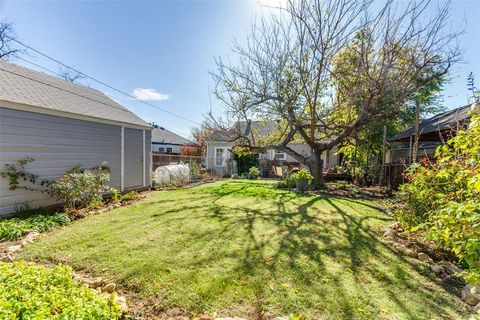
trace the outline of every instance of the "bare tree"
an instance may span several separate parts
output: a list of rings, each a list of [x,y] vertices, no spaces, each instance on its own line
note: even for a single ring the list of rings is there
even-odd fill
[[[65,80],[71,82],[75,82],[78,80],[85,78],[85,76],[80,73],[67,68],[60,68],[59,72],[59,76]]]
[[[279,15],[266,16],[254,23],[245,46],[234,42],[235,61],[216,59],[217,70],[211,74],[216,82],[215,94],[225,108],[224,116],[210,114],[209,121],[212,128],[223,131],[239,145],[255,150],[277,149],[285,152],[310,168],[317,184],[322,184],[322,153],[350,138],[362,127],[385,117],[393,117],[399,113],[408,101],[412,101],[419,89],[447,73],[453,63],[459,59],[460,52],[456,41],[459,33],[447,30],[449,3],[439,7],[435,14],[431,15],[432,0],[422,0],[398,3],[392,0],[379,10],[373,10],[372,0],[301,0],[289,2]],[[347,49],[355,51],[354,72],[354,82],[345,80],[342,68],[334,69],[335,59]],[[257,130],[251,125],[253,119],[267,123],[271,120],[277,120],[273,131],[265,136],[265,130]],[[306,143],[311,149],[311,155],[306,156],[295,151],[289,146],[295,141]]]
[[[13,30],[12,24],[4,22],[0,22],[0,60],[7,60],[12,57],[19,54],[24,52],[23,50],[19,49],[14,45],[16,36]]]

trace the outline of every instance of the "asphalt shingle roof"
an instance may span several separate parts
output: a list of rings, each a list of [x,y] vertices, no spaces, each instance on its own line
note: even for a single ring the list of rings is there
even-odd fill
[[[192,141],[162,127],[157,127],[159,128],[154,128],[152,131],[152,142],[155,143],[173,144],[182,145],[187,145],[196,146],[195,142]]]
[[[17,65],[0,60],[0,100],[8,101],[33,106],[91,117],[147,127],[152,127],[132,112],[111,99],[101,92],[91,88],[77,84]]]
[[[445,112],[437,114],[434,116],[428,119],[421,120],[419,127],[421,135],[429,133],[443,130],[456,128],[458,124],[462,123],[470,118],[470,112],[472,105],[467,105],[455,109],[449,110]],[[396,135],[390,139],[390,141],[401,140],[409,137],[415,135],[415,129],[416,128],[412,127]]]

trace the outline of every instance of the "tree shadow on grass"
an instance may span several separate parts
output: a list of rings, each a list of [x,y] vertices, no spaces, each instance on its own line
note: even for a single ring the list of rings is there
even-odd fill
[[[348,203],[340,205],[334,198],[318,196],[302,198],[302,203],[297,204],[299,198],[296,194],[286,193],[267,193],[270,199],[275,205],[275,211],[247,208],[232,208],[219,201],[232,192],[216,193],[213,202],[215,206],[209,215],[219,220],[232,222],[221,229],[219,235],[230,230],[245,230],[245,249],[242,255],[237,257],[237,265],[233,273],[252,279],[256,298],[254,314],[260,317],[263,311],[269,309],[267,296],[272,293],[268,286],[269,282],[276,279],[284,279],[283,275],[288,267],[288,273],[296,278],[292,281],[307,287],[315,282],[317,288],[319,280],[328,279],[336,287],[335,295],[342,317],[359,317],[359,312],[356,303],[351,303],[352,299],[359,298],[357,293],[352,295],[345,287],[345,281],[328,266],[333,261],[347,258],[345,268],[337,273],[346,272],[353,280],[352,286],[357,287],[358,293],[368,289],[368,281],[374,282],[382,290],[382,294],[395,305],[395,309],[408,318],[414,319],[418,311],[411,311],[412,307],[402,293],[416,295],[415,308],[426,311],[426,316],[447,313],[448,309],[458,309],[455,301],[438,294],[439,286],[434,284],[432,274],[419,264],[403,256],[388,245],[380,241],[381,230],[369,221],[376,220],[382,222],[391,220],[377,212],[371,212],[379,208],[367,202],[354,200],[355,207],[349,203],[350,199],[344,199]],[[259,224],[269,223],[277,231],[272,235],[259,237],[255,226]],[[376,317],[381,306],[380,301],[368,301],[371,317]],[[332,207],[336,217],[323,218],[319,204]],[[417,281],[425,278],[433,283],[427,288]],[[321,299],[331,299],[327,293],[315,292]],[[361,209],[365,207],[366,212],[353,214],[349,211]],[[243,213],[232,218],[231,210]],[[273,242],[276,250],[271,252]],[[351,207],[348,211],[341,206]],[[338,241],[343,237],[346,241]],[[292,311],[287,308],[284,312]],[[248,194],[255,198],[255,194]],[[240,190],[246,191],[243,186]]]
[[[171,243],[175,250],[193,253],[181,261],[178,257],[172,268],[184,268],[180,274],[184,279],[183,287],[172,286],[169,290],[194,290],[187,306],[198,312],[218,307],[218,300],[223,307],[237,298],[250,309],[249,318],[261,319],[267,312],[277,314],[301,314],[307,319],[319,316],[326,318],[370,319],[380,318],[386,301],[392,307],[391,318],[446,318],[439,315],[457,307],[454,298],[438,294],[439,286],[434,283],[431,273],[423,266],[403,256],[390,246],[380,241],[381,227],[390,219],[377,211],[376,206],[367,201],[325,196],[310,196],[243,182],[230,182],[218,186],[179,192],[176,206],[172,202],[152,201],[146,220],[133,223],[149,224],[149,228],[169,226],[182,237],[181,245]],[[166,265],[154,259],[141,259],[149,252],[139,252],[137,258],[144,263],[123,276],[137,282],[140,271],[145,280],[156,273],[165,275]],[[212,275],[209,268],[217,271],[215,279],[204,279],[201,290],[192,283],[199,277]],[[225,262],[226,268],[217,268]]]

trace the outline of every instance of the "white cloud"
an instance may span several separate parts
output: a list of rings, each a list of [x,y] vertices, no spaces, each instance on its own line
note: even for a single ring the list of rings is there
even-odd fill
[[[132,93],[133,96],[138,99],[143,100],[147,100],[162,101],[167,100],[169,99],[169,95],[161,93],[156,91],[156,89],[146,88],[135,88]]]

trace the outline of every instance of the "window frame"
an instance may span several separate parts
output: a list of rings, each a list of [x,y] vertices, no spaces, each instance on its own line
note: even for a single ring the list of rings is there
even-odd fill
[[[280,161],[286,161],[286,153],[282,151],[278,150],[274,149],[276,150],[273,150],[273,160]],[[277,153],[278,155],[282,154],[282,157],[281,158],[277,158]]]
[[[227,165],[228,147],[215,147],[214,162],[214,167],[226,167]],[[217,152],[218,150],[222,150],[222,158],[220,158],[217,156]],[[222,164],[218,164],[217,160],[222,159]]]

